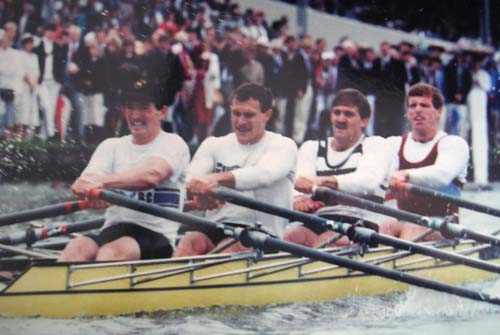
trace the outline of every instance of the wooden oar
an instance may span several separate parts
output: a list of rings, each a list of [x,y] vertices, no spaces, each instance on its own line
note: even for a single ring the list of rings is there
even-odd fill
[[[414,185],[409,183],[397,182],[392,188],[399,190],[403,190],[417,195],[426,196],[432,198],[443,200],[449,203],[449,204],[464,208],[498,217],[500,217],[500,210],[495,208],[476,203],[466,200],[441,192],[428,188]]]
[[[500,266],[484,261],[470,258],[454,253],[426,246],[412,242],[377,233],[376,231],[362,227],[356,227],[352,225],[327,219],[316,215],[305,213],[276,206],[244,196],[230,189],[220,187],[215,191],[215,195],[231,203],[282,217],[290,220],[299,221],[311,227],[317,226],[321,226],[327,229],[335,231],[343,235],[347,235],[352,241],[370,244],[375,243],[391,246],[397,249],[409,251],[422,254],[433,257],[495,273],[500,273]]]
[[[317,187],[314,192],[314,196],[320,199],[330,199],[343,204],[365,209],[419,225],[440,231],[443,235],[447,237],[468,238],[482,243],[486,243],[495,246],[500,246],[500,239],[494,236],[479,233],[454,223],[448,222],[442,219],[431,218],[377,203],[324,187]]]
[[[57,204],[34,209],[26,210],[8,214],[0,215],[0,226],[10,225],[12,224],[50,217],[68,214],[89,208],[89,203],[85,200],[78,201],[65,202]]]
[[[0,236],[0,243],[10,245],[25,243],[30,245],[37,241],[57,236],[67,235],[72,233],[86,231],[98,228],[102,226],[104,222],[104,218],[97,218],[99,219],[88,220],[80,222],[68,224],[64,224],[60,226],[49,228],[46,227],[42,228],[30,229],[5,236]]]
[[[203,225],[221,229],[224,234],[228,237],[232,237],[240,240],[244,246],[262,249],[272,249],[284,251],[300,257],[306,257],[373,275],[379,276],[417,286],[451,294],[475,300],[486,302],[500,306],[500,299],[472,290],[423,278],[406,273],[352,260],[310,248],[301,246],[274,238],[260,231],[223,224],[219,224],[203,218],[157,206],[108,191],[97,189],[93,189],[89,195],[91,198],[104,200],[114,204],[134,210],[190,225]]]

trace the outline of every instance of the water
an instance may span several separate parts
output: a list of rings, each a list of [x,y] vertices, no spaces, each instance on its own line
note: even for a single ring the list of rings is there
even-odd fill
[[[0,335],[21,334],[84,334],[88,335],[107,334],[226,334],[245,335],[253,334],[294,335],[304,334],[315,335],[338,334],[346,335],[363,334],[377,335],[396,334],[400,335],[413,334],[466,335],[475,334],[498,334],[500,327],[500,307],[468,300],[446,294],[413,287],[408,293],[384,296],[347,298],[327,303],[292,304],[259,308],[216,308],[169,312],[120,317],[89,318],[66,320],[55,320],[40,318],[0,318]],[[68,185],[39,184],[34,186],[29,184],[2,184],[0,188],[0,212],[4,213],[29,208],[33,208],[68,199],[70,195]],[[500,229],[500,219],[463,209],[461,217],[464,225],[475,230],[487,233]],[[465,192],[465,198],[500,209],[500,184],[494,184],[492,192]],[[469,288],[476,289],[494,296],[500,297],[500,279],[491,282],[469,284]],[[82,213],[74,214],[70,221],[77,221],[100,215],[100,213]],[[2,232],[11,231],[20,227],[1,227]],[[65,217],[58,217],[56,221],[65,221]],[[41,220],[45,224],[55,220]]]

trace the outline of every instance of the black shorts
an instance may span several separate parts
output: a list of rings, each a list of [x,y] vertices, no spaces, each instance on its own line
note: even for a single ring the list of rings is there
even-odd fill
[[[106,228],[97,234],[89,233],[86,236],[94,240],[97,244],[100,247],[107,243],[111,242],[122,237],[127,236],[136,240],[140,248],[141,255],[141,259],[170,258],[173,254],[173,249],[168,239],[163,235],[135,224],[131,223],[120,223]]]
[[[214,228],[210,226],[206,226],[202,225],[198,226],[181,225],[179,228],[177,233],[176,244],[177,245],[182,237],[189,232],[200,232],[206,235],[210,239],[212,243],[216,246],[222,241],[229,237],[224,234],[223,229]],[[279,251],[272,248],[264,248],[263,252],[267,254],[273,253],[277,253]],[[244,226],[241,224],[235,224],[233,225]]]
[[[223,229],[214,228],[210,226],[206,225],[195,226],[185,225],[181,225],[177,231],[176,246],[180,240],[186,233],[191,232],[200,232],[206,235],[211,241],[215,245],[219,244],[223,240],[227,237],[222,230]]]
[[[370,221],[362,220],[358,218],[348,216],[331,214],[329,215],[321,215],[322,218],[339,222],[360,226],[374,230],[378,232],[378,225]],[[317,235],[319,235],[327,231],[327,228],[321,225],[303,225],[306,227]]]

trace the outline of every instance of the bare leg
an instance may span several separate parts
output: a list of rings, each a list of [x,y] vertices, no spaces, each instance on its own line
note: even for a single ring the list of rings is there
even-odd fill
[[[65,248],[62,255],[58,259],[59,262],[75,262],[94,261],[97,255],[99,248],[95,241],[88,237],[79,237],[70,241]]]
[[[317,247],[323,243],[331,239],[335,236],[339,234],[333,231],[327,231],[321,234],[320,234],[315,245],[315,247]],[[346,236],[342,236],[340,239],[334,242],[329,244],[328,247],[341,246],[347,246],[351,244],[350,239]]]
[[[406,240],[412,240],[426,232],[429,229],[426,227],[420,226],[413,224],[407,224],[403,226],[401,231],[400,238]],[[425,237],[424,241],[433,241],[440,240],[444,239],[440,232],[436,231]]]
[[[283,238],[286,241],[290,242],[309,247],[313,247],[317,244],[318,236],[313,232],[307,228],[302,226],[292,226],[294,227],[287,228],[284,233]]]
[[[391,220],[383,223],[379,226],[379,233],[387,235],[396,237],[400,237],[401,233],[401,231],[404,225],[395,220]]]
[[[199,255],[203,255],[207,253],[215,247],[212,241],[204,234],[200,232],[189,232],[183,236],[178,245],[175,252],[175,257],[181,257]]]
[[[141,259],[141,254],[139,245],[136,240],[129,236],[125,236],[118,239],[108,243],[104,244],[99,250],[96,259],[98,261],[116,261],[133,260],[137,260]]]
[[[239,242],[238,242],[221,251],[221,253],[231,253],[249,251],[253,249],[251,248],[245,247]],[[218,246],[226,243],[230,238],[227,238],[220,242],[219,242]]]

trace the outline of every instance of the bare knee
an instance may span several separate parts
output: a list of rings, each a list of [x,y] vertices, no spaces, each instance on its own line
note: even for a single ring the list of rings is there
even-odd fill
[[[80,237],[70,241],[66,246],[61,256],[59,257],[58,262],[75,262],[94,261],[97,255],[99,248],[95,241],[88,237]]]
[[[400,236],[402,229],[402,224],[395,220],[390,220],[392,221],[387,221],[383,223],[379,226],[379,233],[391,236],[398,237]]]
[[[252,249],[244,246],[239,242],[237,242],[220,251],[222,253],[230,253],[243,252],[251,250]],[[231,239],[228,238],[226,239],[225,239],[218,244],[218,246],[224,245],[226,243]]]
[[[114,261],[135,260],[139,260],[141,257],[140,247],[134,238],[126,236],[113,241],[103,245],[99,250],[96,257],[96,261]]]
[[[294,226],[286,229],[282,238],[286,241],[306,246],[311,247],[315,244],[317,239],[317,235],[307,228],[302,226]]]
[[[319,236],[316,244],[315,247],[318,247],[326,243],[328,244],[324,247],[344,246],[347,246],[351,244],[351,242],[347,236],[339,236],[339,234],[333,231],[326,231]]]
[[[175,257],[179,257],[199,255],[203,255],[207,253],[215,247],[211,240],[203,233],[199,232],[189,232],[181,238],[175,252]]]

